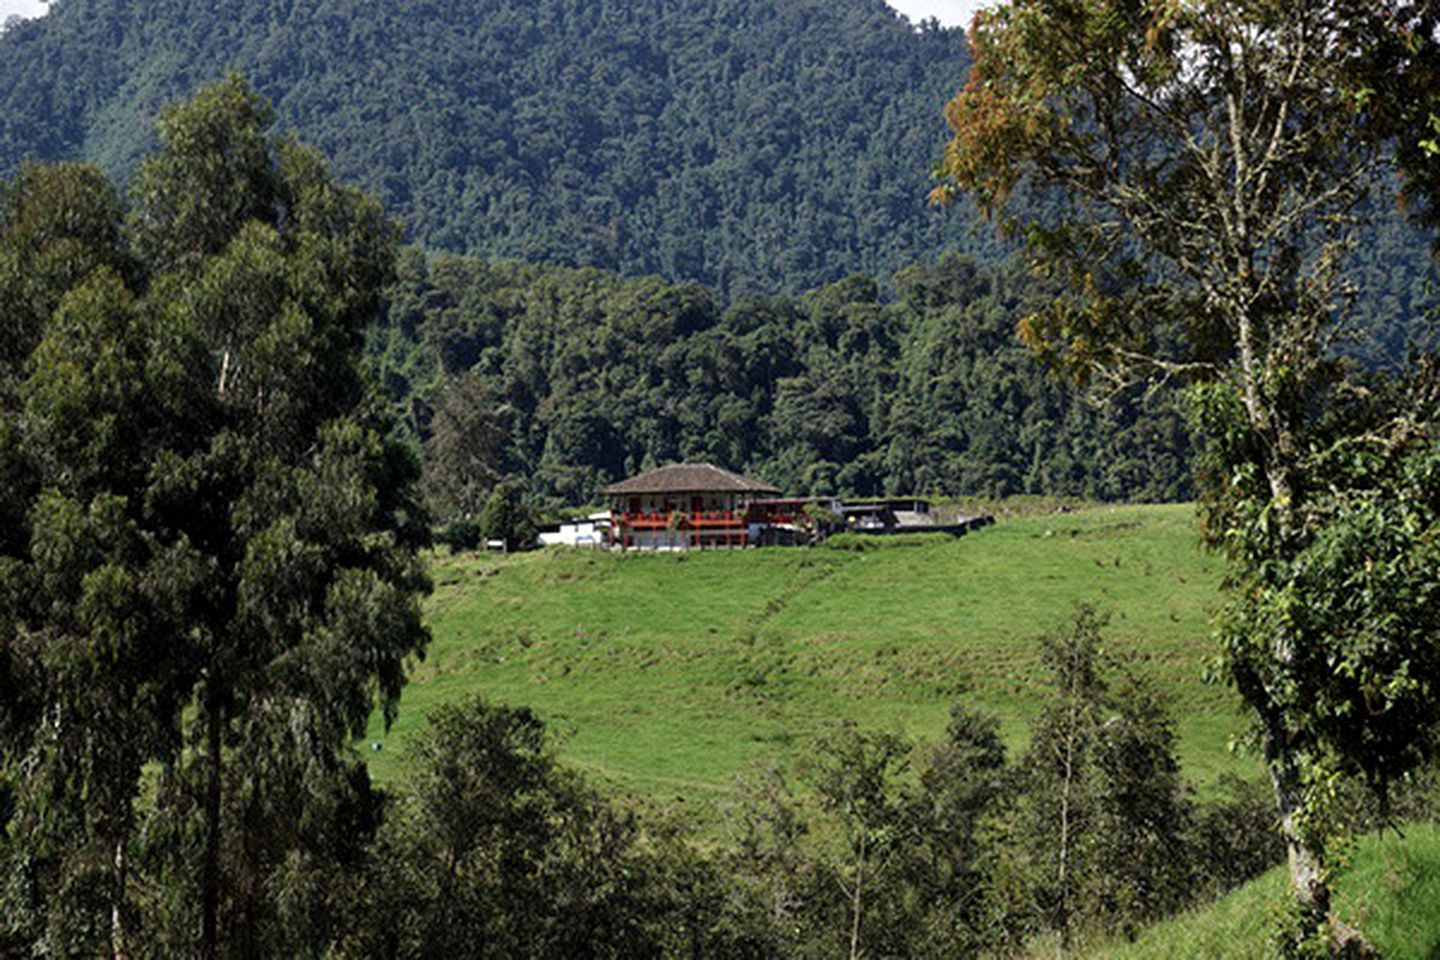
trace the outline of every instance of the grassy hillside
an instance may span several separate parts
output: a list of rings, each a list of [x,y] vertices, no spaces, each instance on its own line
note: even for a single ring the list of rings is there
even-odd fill
[[[434,706],[471,694],[534,707],[565,737],[564,756],[587,772],[660,802],[705,802],[728,788],[737,772],[761,760],[793,760],[829,725],[841,719],[927,738],[940,734],[949,705],[968,678],[981,705],[1000,714],[1014,742],[1041,701],[1035,636],[1064,626],[1075,604],[1092,600],[1111,610],[1114,645],[1143,656],[1142,668],[1170,693],[1179,723],[1182,758],[1188,775],[1204,784],[1222,771],[1253,772],[1253,761],[1228,754],[1226,741],[1243,727],[1228,690],[1201,682],[1205,662],[1213,654],[1206,623],[1216,598],[1218,564],[1196,545],[1192,507],[1109,507],[1008,521],[964,538],[893,542],[865,553],[832,548],[655,555],[621,555],[555,550],[512,557],[463,556],[439,561],[429,615],[435,641],[404,696],[400,720],[372,758],[380,779],[403,778],[406,742]]]
[[[1346,921],[1358,926],[1389,960],[1420,960],[1440,956],[1440,829],[1433,825],[1406,827],[1403,837],[1392,833],[1363,839],[1357,846],[1349,868],[1339,879],[1337,909]],[[1175,957],[1208,958],[1260,958],[1268,956],[1268,939],[1289,894],[1284,869],[1279,867],[1223,899],[1150,928],[1133,944],[1096,948],[1088,956],[1118,960],[1145,960]]]

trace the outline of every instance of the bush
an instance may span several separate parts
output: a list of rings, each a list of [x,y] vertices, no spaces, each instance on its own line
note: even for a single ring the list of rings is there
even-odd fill
[[[1278,827],[1274,795],[1268,783],[1262,779],[1244,780],[1228,775],[1221,781],[1219,798],[1199,806],[1195,816],[1193,854],[1199,868],[1198,875],[1203,877],[1212,894],[1218,895],[1248,881],[1285,860],[1285,846]]]
[[[948,535],[933,533],[916,533],[892,535],[881,535],[846,532],[837,534],[826,539],[823,545],[831,549],[855,552],[867,552],[890,548],[908,548],[928,546],[949,541]]]
[[[511,482],[505,482],[495,488],[478,519],[479,533],[486,541],[503,540],[507,551],[527,549],[535,545],[538,533],[535,509],[523,502],[521,485]]]
[[[454,552],[477,550],[481,540],[481,529],[479,523],[473,518],[467,516],[454,519],[441,528],[436,536],[437,541],[449,547]]]

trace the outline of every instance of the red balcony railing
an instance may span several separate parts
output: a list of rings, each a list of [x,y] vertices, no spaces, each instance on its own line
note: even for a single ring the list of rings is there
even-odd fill
[[[676,514],[660,513],[626,513],[617,515],[613,520],[620,524],[635,529],[664,529],[674,527],[678,529],[732,528],[743,527],[748,523],[745,514],[728,511],[701,511],[699,512],[680,512]]]

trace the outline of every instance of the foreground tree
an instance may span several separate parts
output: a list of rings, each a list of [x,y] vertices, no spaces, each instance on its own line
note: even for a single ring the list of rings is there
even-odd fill
[[[356,919],[338,951],[341,956],[500,958],[521,956],[595,958],[732,955],[722,950],[680,949],[665,942],[683,930],[684,890],[666,890],[666,882],[679,878],[653,837],[643,837],[635,820],[614,807],[556,761],[544,724],[528,711],[471,700],[437,709],[417,745],[414,784],[394,801],[366,869],[357,876],[349,907]]]
[[[1201,468],[1202,534],[1229,558],[1229,608],[1221,623],[1225,672],[1253,711],[1282,821],[1302,929],[1313,933],[1330,916],[1326,808],[1338,776],[1362,776],[1380,788],[1432,751],[1440,703],[1440,608],[1432,532],[1440,518],[1440,453],[1428,436],[1438,397],[1432,363],[1384,378],[1359,371],[1337,352],[1348,334],[1343,263],[1363,214],[1388,180],[1363,72],[1370,54],[1419,22],[1415,5],[1391,2],[1268,0],[1014,0],[978,17],[971,35],[975,71],[947,112],[954,134],[941,163],[940,201],[967,190],[995,214],[1020,184],[1061,193],[1069,202],[1064,220],[1039,224],[1011,203],[1005,224],[1024,233],[1041,268],[1068,282],[1068,292],[1021,323],[1020,334],[1041,357],[1099,390],[1178,380],[1188,383],[1208,446]]]
[[[98,172],[82,166],[28,167],[0,199],[0,461],[6,484],[0,499],[0,681],[0,791],[13,797],[8,835],[0,835],[0,868],[6,877],[1,935],[59,953],[125,952],[127,847],[136,824],[136,790],[143,762],[174,747],[173,729],[187,695],[177,601],[184,588],[187,546],[158,538],[142,521],[147,454],[163,433],[163,384],[144,382],[151,326],[126,282],[132,266],[121,242],[122,210],[115,192]]]
[[[996,948],[1005,933],[991,909],[993,853],[987,843],[987,826],[1005,800],[1008,779],[998,720],[955,702],[943,741],[919,746],[895,734],[863,731],[848,723],[835,727],[816,742],[802,774],[816,801],[809,807],[798,802],[778,770],[764,770],[744,781],[728,822],[734,829],[723,863],[730,877],[731,899],[763,904],[764,921],[756,925],[768,933],[767,956],[971,956]]]
[[[358,366],[361,330],[377,312],[396,234],[373,201],[334,183],[316,154],[267,134],[268,107],[233,76],[161,116],[161,146],[132,183],[130,221],[98,174],[82,168],[28,171],[7,193],[0,225],[0,311],[7,334],[0,352],[0,447],[14,479],[2,507],[18,524],[0,535],[0,679],[13,695],[0,700],[0,779],[18,798],[1,852],[11,871],[2,914],[29,919],[15,935],[36,949],[90,955],[127,953],[133,900],[125,885],[138,819],[146,819],[147,854],[165,874],[169,907],[150,911],[151,935],[169,951],[206,956],[305,952],[307,945],[266,932],[314,929],[324,898],[295,896],[300,868],[343,840],[321,823],[363,823],[369,785],[345,756],[347,741],[363,732],[376,699],[393,716],[406,658],[425,643],[417,599],[427,583],[415,553],[427,538],[414,458],[394,442]],[[158,763],[153,803],[139,810],[140,770]],[[275,902],[292,912],[282,922],[272,914]]]
[[[833,815],[843,834],[843,851],[832,867],[834,881],[845,898],[845,954],[852,960],[877,950],[877,941],[884,941],[886,925],[877,923],[873,915],[879,913],[874,903],[894,895],[889,889],[892,870],[904,848],[914,841],[897,782],[908,771],[911,744],[895,734],[864,734],[848,724],[840,727],[818,748],[819,760],[810,777],[822,810]],[[898,939],[900,932],[891,927],[890,937]]]
[[[1042,640],[1041,658],[1049,674],[1051,697],[1031,727],[1031,741],[1018,767],[1017,810],[1011,826],[1017,884],[1043,927],[1056,931],[1062,953],[1070,950],[1075,934],[1090,926],[1132,935],[1139,924],[1154,920],[1187,904],[1193,884],[1190,844],[1191,810],[1175,754],[1173,723],[1154,694],[1102,648],[1105,619],[1089,606],[1079,608],[1068,631]]]
[[[964,956],[985,954],[1001,947],[1007,933],[993,908],[995,851],[989,822],[1009,798],[1010,777],[998,718],[979,711],[962,698],[952,704],[944,739],[928,748],[908,810],[915,829],[900,866],[904,882],[913,892],[908,899],[918,907],[919,921],[910,926],[909,956]]]

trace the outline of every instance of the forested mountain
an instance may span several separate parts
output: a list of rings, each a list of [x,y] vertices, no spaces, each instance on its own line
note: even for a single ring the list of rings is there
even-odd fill
[[[416,435],[426,438],[427,474],[439,513],[477,512],[494,482],[506,476],[524,478],[538,498],[555,504],[588,502],[602,484],[671,460],[708,460],[742,469],[796,493],[1070,494],[1107,499],[1181,499],[1189,493],[1189,439],[1169,395],[1097,409],[1049,377],[1014,338],[1014,318],[1038,292],[1036,282],[1014,266],[983,268],[957,254],[898,273],[894,300],[882,301],[876,281],[859,274],[796,296],[743,299],[727,309],[704,287],[649,278],[630,280],[592,269],[552,268],[445,257],[430,262],[414,251],[403,260],[391,297],[389,330],[377,331],[370,352]]]
[[[341,175],[374,191],[420,249],[465,257],[411,256],[391,297],[394,328],[372,338],[419,441],[457,439],[446,410],[489,438],[485,461],[463,457],[473,494],[499,476],[521,476],[547,502],[586,501],[602,483],[666,459],[705,458],[753,472],[796,492],[1076,493],[1107,498],[1182,496],[1188,490],[1178,416],[1158,409],[1095,412],[1045,379],[1012,338],[1027,284],[1003,262],[993,229],[965,210],[928,209],[926,164],[944,141],[940,107],[970,66],[962,33],[927,25],[915,30],[879,0],[495,0],[372,2],[56,0],[49,15],[0,35],[0,179],[28,158],[89,157],[124,179],[151,142],[154,112],[229,68],[241,69],[274,102],[278,128],[324,149]],[[1351,260],[1357,319],[1371,335],[1356,349],[1374,364],[1396,361],[1420,328],[1431,282],[1424,244],[1395,216],[1370,229]],[[943,249],[972,255],[932,267]]]
[[[926,25],[917,31],[879,0],[317,0],[231,0],[223,4],[181,0],[57,0],[45,18],[22,24],[0,38],[0,177],[12,176],[22,159],[89,158],[124,179],[149,143],[156,110],[233,67],[274,102],[280,125],[330,156],[339,175],[366,188],[406,222],[410,240],[426,247],[483,256],[596,267],[709,284],[725,296],[799,291],[861,270],[879,277],[943,249],[983,246],[970,218],[927,208],[929,164],[945,136],[940,107],[963,81],[969,63],[963,32]]]

